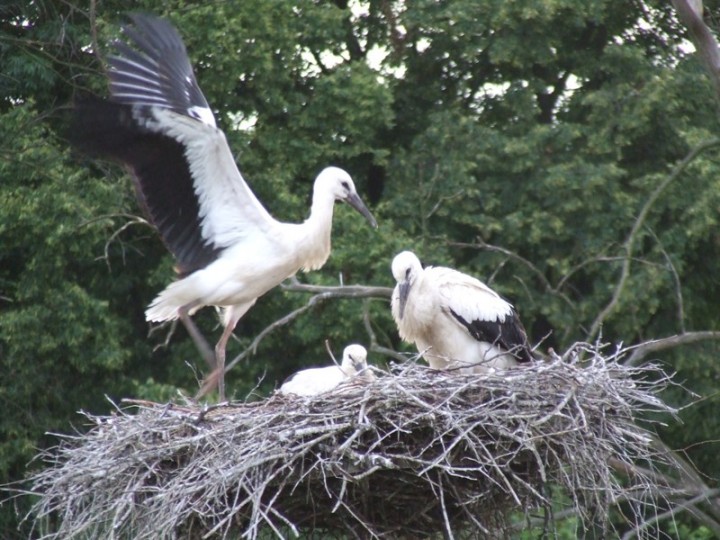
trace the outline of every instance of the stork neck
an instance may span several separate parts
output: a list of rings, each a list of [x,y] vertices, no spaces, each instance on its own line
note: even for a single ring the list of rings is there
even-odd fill
[[[327,236],[329,239],[332,223],[334,206],[335,200],[333,196],[325,193],[314,191],[310,215],[306,222],[308,229],[312,231],[315,235]]]
[[[313,196],[310,215],[304,224],[304,245],[307,252],[307,269],[316,269],[322,266],[327,259],[329,255],[331,247],[331,234],[334,204],[334,197],[327,194],[323,194],[316,191]]]

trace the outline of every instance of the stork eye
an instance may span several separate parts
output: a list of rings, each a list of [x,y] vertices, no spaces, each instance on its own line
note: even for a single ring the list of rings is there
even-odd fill
[[[410,275],[411,269],[409,268],[407,268],[405,272],[405,274],[406,280]]]
[[[349,191],[349,185],[347,181],[343,181],[342,180],[341,185],[345,190]]]

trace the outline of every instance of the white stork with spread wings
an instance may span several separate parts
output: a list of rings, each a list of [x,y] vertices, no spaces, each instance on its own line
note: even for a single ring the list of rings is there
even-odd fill
[[[375,220],[358,195],[350,175],[337,167],[324,168],[315,181],[310,216],[303,224],[282,223],[274,219],[259,202],[240,174],[222,131],[216,127],[214,116],[196,81],[181,37],[168,21],[148,15],[131,14],[131,23],[123,28],[127,40],[114,43],[116,54],[109,57],[110,100],[86,98],[75,103],[73,129],[70,136],[74,143],[87,152],[121,162],[131,174],[141,206],[177,262],[179,277],[155,298],[145,313],[148,321],[165,321],[180,318],[201,350],[204,341],[189,316],[204,306],[224,307],[224,331],[213,353],[205,346],[204,357],[218,373],[219,399],[224,400],[225,347],[238,321],[260,296],[300,270],[320,269],[329,256],[334,201],[347,201],[376,228]]]
[[[521,363],[530,363],[533,359],[525,331],[513,306],[482,282],[472,277],[452,269],[443,267],[428,267],[424,269],[416,255],[408,251],[397,254],[392,263],[392,272],[397,282],[392,297],[392,313],[402,339],[415,345],[432,368],[439,369],[452,369],[457,368],[476,373],[483,373],[498,369],[506,369]]]

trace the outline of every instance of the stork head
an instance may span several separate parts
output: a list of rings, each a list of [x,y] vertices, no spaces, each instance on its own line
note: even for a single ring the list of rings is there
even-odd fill
[[[315,192],[331,195],[334,199],[346,202],[366,218],[373,228],[377,228],[377,222],[357,193],[353,180],[347,172],[337,167],[326,167],[318,176],[315,182]]]
[[[367,369],[367,351],[363,346],[356,344],[350,344],[344,350],[341,366],[346,373],[359,373],[362,371]]]
[[[402,320],[410,289],[422,271],[422,266],[419,260],[415,254],[409,251],[403,251],[395,256],[391,266],[393,275],[397,282],[397,286],[399,306],[399,315]]]

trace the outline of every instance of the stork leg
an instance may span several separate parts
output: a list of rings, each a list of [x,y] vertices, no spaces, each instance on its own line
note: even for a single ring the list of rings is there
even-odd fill
[[[217,368],[216,356],[212,349],[190,316],[189,311],[197,305],[194,303],[180,307],[178,311],[178,316],[185,327],[199,352],[208,365],[211,370],[213,370]]]
[[[255,299],[250,302],[243,304],[227,307],[224,313],[224,330],[220,339],[216,345],[215,350],[215,358],[217,362],[216,370],[217,374],[218,400],[221,402],[225,400],[225,382],[224,378],[225,374],[226,349],[227,343],[241,317],[244,315],[255,302]]]

